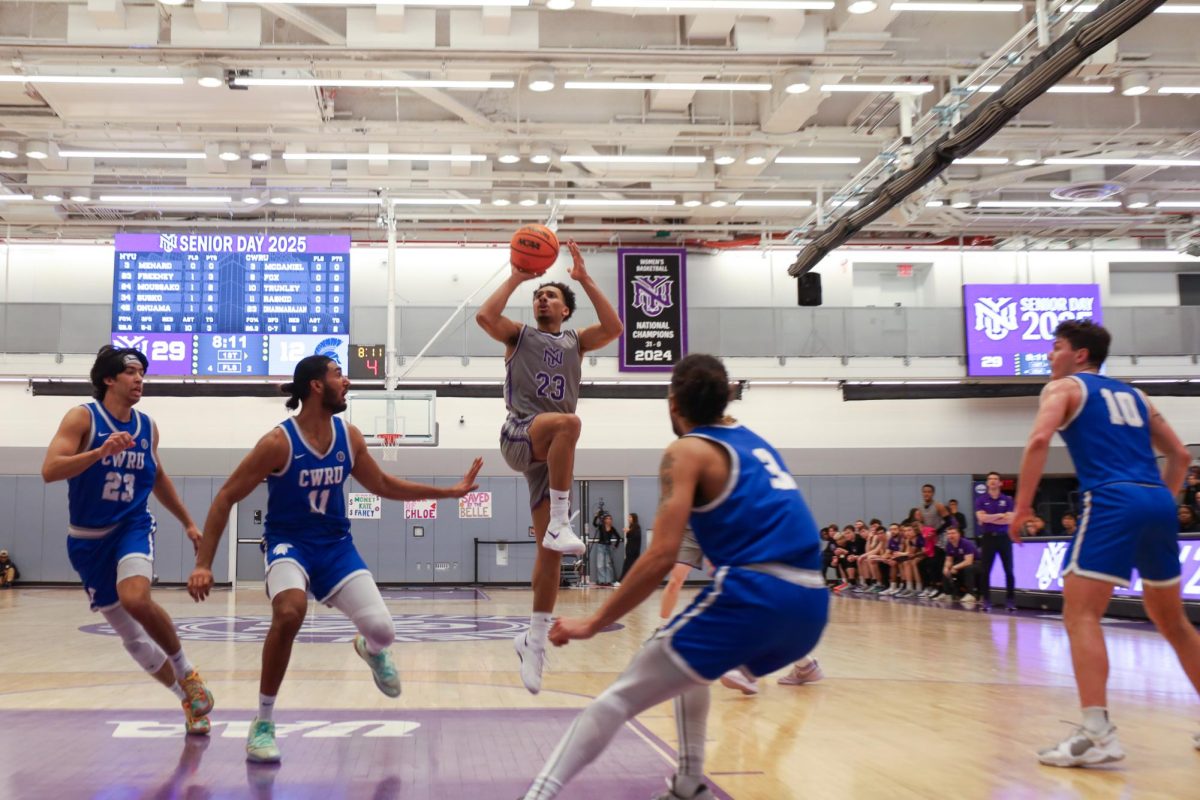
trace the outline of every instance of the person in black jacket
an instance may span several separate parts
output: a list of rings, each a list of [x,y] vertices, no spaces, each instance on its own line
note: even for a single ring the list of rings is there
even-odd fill
[[[19,572],[14,562],[10,560],[9,554],[7,550],[0,550],[0,588],[5,589],[9,589],[19,576]]]
[[[625,558],[621,574],[617,581],[617,585],[623,580],[640,554],[642,545],[642,532],[637,513],[629,513],[628,522],[625,532]]]

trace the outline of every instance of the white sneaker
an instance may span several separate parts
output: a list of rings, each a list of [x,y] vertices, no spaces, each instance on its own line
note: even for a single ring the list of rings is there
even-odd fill
[[[1060,767],[1078,767],[1096,765],[1118,761],[1126,757],[1117,738],[1115,726],[1111,726],[1105,733],[1097,735],[1092,734],[1082,727],[1077,727],[1073,733],[1054,747],[1039,752],[1038,759],[1044,765]]]
[[[823,673],[816,659],[812,659],[811,663],[802,667],[798,664],[793,666],[792,671],[777,681],[781,685],[801,685],[822,680],[824,677]]]
[[[740,690],[745,695],[754,695],[758,694],[759,690],[756,680],[749,678],[739,669],[735,668],[722,675],[720,679],[721,684],[728,688]]]
[[[529,641],[529,631],[518,634],[514,639],[514,648],[520,660],[520,672],[523,683],[529,692],[535,695],[540,692],[542,680],[542,674],[546,659],[544,642],[540,648]]]
[[[701,784],[694,794],[686,796],[675,791],[675,778],[674,776],[667,781],[667,791],[656,796],[653,800],[716,800],[715,796],[706,785]]]
[[[575,533],[568,521],[556,522],[552,520],[549,525],[547,531],[542,540],[543,546],[554,551],[569,555],[579,556],[583,555],[586,549],[586,545]]]
[[[968,593],[961,597],[960,602],[964,605],[973,606],[978,600],[972,595]]]

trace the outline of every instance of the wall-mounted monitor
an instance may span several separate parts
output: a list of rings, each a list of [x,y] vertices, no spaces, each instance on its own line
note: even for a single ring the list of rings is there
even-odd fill
[[[1100,289],[1096,284],[970,284],[963,287],[968,377],[1042,376],[1050,374],[1049,353],[1053,346],[1054,332],[1060,322],[1073,319],[1088,319],[1102,324]]]

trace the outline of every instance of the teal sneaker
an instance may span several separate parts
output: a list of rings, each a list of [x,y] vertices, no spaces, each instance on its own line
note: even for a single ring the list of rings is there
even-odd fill
[[[251,723],[246,746],[247,760],[258,763],[278,763],[282,758],[275,739],[275,725],[274,721],[260,720],[256,718]]]
[[[389,651],[385,649],[374,656],[367,651],[367,643],[363,635],[356,635],[354,642],[354,648],[356,652],[371,668],[375,684],[385,695],[394,698],[401,695],[401,686],[399,676]]]

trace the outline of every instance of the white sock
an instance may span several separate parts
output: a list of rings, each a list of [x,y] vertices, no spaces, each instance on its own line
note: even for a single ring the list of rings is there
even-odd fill
[[[181,680],[195,670],[182,648],[178,652],[169,656],[171,662],[177,679]]]
[[[257,717],[260,721],[273,721],[273,712],[276,700],[276,696],[269,696],[260,693],[259,698],[259,703]]]
[[[565,523],[569,522],[569,513],[570,491],[561,491],[550,489],[550,516],[552,522],[561,523]]]
[[[178,683],[174,683],[169,689],[179,701],[184,701],[188,699],[186,693]]]
[[[1086,731],[1092,734],[1102,734],[1108,731],[1110,724],[1106,707],[1082,707],[1083,725]]]
[[[529,639],[530,643],[537,647],[544,647],[547,640],[553,617],[551,613],[535,612],[531,615]]]

